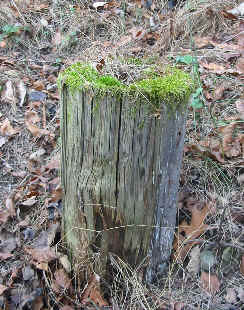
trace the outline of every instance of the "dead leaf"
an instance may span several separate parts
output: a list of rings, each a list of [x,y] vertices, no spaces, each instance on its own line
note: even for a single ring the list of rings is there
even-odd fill
[[[191,239],[196,239],[204,233],[208,229],[208,225],[204,224],[204,220],[209,213],[211,208],[210,204],[206,204],[202,206],[199,202],[195,201],[189,209],[191,212],[191,222],[189,225],[184,219],[179,226],[177,233],[176,233],[173,245],[174,252],[173,254],[173,258],[178,261],[183,262],[187,255],[190,250],[196,242],[190,242]]]
[[[7,136],[11,137],[15,135],[21,131],[19,130],[21,129],[17,128],[14,129],[10,123],[11,122],[7,119],[5,119],[1,124],[0,128],[0,132],[3,136]]]
[[[103,298],[100,291],[100,277],[96,274],[94,274],[91,278],[88,285],[83,294],[81,299],[81,303],[84,305],[89,304],[89,301],[92,300],[95,304],[99,306],[99,307],[108,306],[108,304]]]
[[[195,36],[194,39],[195,44],[198,49],[205,48],[215,47],[214,46],[212,42],[212,39],[209,37],[203,37]]]
[[[199,144],[195,145],[191,144],[192,145],[186,145],[184,149],[186,153],[187,152],[192,152],[192,151],[197,153],[202,156],[207,157],[209,157],[219,162],[224,163],[225,163],[225,161],[223,157],[220,148],[218,151],[212,150],[202,146]]]
[[[40,119],[37,113],[33,111],[27,111],[25,117],[25,123],[28,129],[32,134],[35,137],[39,137],[43,135],[48,135],[52,136],[52,135],[48,130],[42,129],[36,126],[35,123],[39,122],[40,120]]]
[[[39,263],[43,263],[41,262],[47,263],[52,261],[58,258],[57,257],[57,256],[54,249],[49,247],[39,248],[31,248],[25,247],[25,251],[32,256],[33,260],[37,261]]]
[[[226,72],[227,70],[224,66],[219,64],[213,63],[208,63],[200,62],[200,65],[206,69],[208,69],[208,70],[217,74],[222,74]]]
[[[211,294],[215,295],[219,290],[220,286],[220,283],[218,278],[217,275],[208,273],[204,271],[202,271],[201,276],[201,280],[200,278],[202,285],[203,289],[204,289]]]
[[[39,81],[35,81],[33,84],[33,88],[36,90],[41,91],[45,89],[45,86],[43,81],[37,80]]]
[[[33,262],[33,263],[37,269],[45,271],[48,271],[48,267],[49,269],[48,264],[47,262]]]
[[[225,18],[232,20],[237,20],[237,17],[229,11],[222,10],[221,13],[224,17]]]
[[[55,277],[55,281],[57,285],[63,289],[69,289],[69,288],[71,284],[71,280],[68,275],[65,271],[64,269],[60,269],[56,271],[55,271],[54,275]]]
[[[218,130],[222,135],[222,148],[225,155],[230,158],[238,156],[241,152],[240,141],[237,140],[239,139],[234,139],[233,137],[233,133],[235,128],[237,125],[236,121],[226,126],[222,126],[218,128]]]
[[[231,85],[229,84],[230,83],[224,82],[218,86],[214,91],[213,100],[216,101],[222,99],[225,91],[229,89],[230,89]]]

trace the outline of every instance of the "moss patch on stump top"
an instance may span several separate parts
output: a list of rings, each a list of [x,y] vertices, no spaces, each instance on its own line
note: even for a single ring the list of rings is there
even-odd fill
[[[153,74],[153,77],[139,80],[134,83],[127,85],[121,82],[116,78],[110,75],[102,75],[89,65],[77,62],[66,69],[59,75],[58,82],[60,87],[62,81],[72,91],[83,88],[87,89],[91,88],[99,94],[104,94],[109,93],[112,95],[121,95],[126,94],[144,98],[148,103],[148,99],[153,104],[157,104],[160,102],[170,103],[181,102],[186,102],[192,92],[194,87],[194,83],[189,74],[176,68],[167,68],[163,76],[158,75],[157,73]]]

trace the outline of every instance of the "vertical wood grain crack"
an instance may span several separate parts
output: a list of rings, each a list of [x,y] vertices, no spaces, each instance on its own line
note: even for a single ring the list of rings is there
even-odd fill
[[[120,154],[120,150],[121,132],[121,125],[122,111],[122,107],[123,101],[124,100],[120,99],[119,114],[118,135],[117,154],[116,169],[116,178],[115,195],[115,205],[117,209],[118,199],[118,194],[119,188],[118,190],[119,179],[118,181],[119,175],[119,166]]]

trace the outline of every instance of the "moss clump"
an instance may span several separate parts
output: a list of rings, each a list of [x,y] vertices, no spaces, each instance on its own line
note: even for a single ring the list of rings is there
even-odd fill
[[[69,87],[71,91],[81,88],[92,88],[101,92],[105,92],[109,91],[114,92],[122,91],[125,87],[120,81],[113,77],[109,75],[101,75],[94,69],[89,65],[84,64],[79,62],[72,65],[59,75],[58,82],[60,88],[62,79],[68,87]]]
[[[120,95],[125,94],[140,97],[140,103],[144,100],[145,103],[150,103],[150,105],[156,107],[163,102],[166,103],[171,103],[177,106],[177,104],[185,103],[188,99],[194,87],[194,84],[189,74],[175,68],[167,68],[163,76],[159,76],[155,70],[152,71],[149,78],[138,81],[128,86],[122,83],[117,79],[109,75],[101,75],[89,65],[81,63],[76,63],[67,68],[64,72],[60,74],[58,81],[60,88],[62,79],[66,85],[72,90],[83,88],[91,88],[95,90],[95,94],[103,94],[110,93],[113,95]]]
[[[194,84],[189,74],[175,68],[170,68],[166,70],[165,75],[161,77],[156,75],[148,79],[144,79],[133,84],[129,86],[130,89],[141,93],[141,95],[145,96],[151,101],[155,103],[159,101],[164,101],[162,102],[168,103],[177,101],[181,101],[183,99],[188,99],[194,87]]]

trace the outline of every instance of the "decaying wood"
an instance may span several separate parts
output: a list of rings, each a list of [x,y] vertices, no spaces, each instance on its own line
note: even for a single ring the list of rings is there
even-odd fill
[[[177,195],[185,129],[186,104],[183,104],[175,113],[162,103],[162,110],[159,117],[152,114],[145,103],[140,105],[129,98],[118,98],[109,94],[102,97],[95,97],[91,90],[78,90],[72,93],[63,84],[61,101],[62,111],[62,180],[65,198],[63,219],[65,236],[68,245],[71,249],[74,263],[86,263],[94,251],[98,253],[102,262],[101,273],[106,269],[107,258],[109,252],[115,253],[133,266],[137,265],[143,261],[147,255],[150,259],[144,278],[151,284],[159,274],[164,270],[170,256],[175,224]]]

